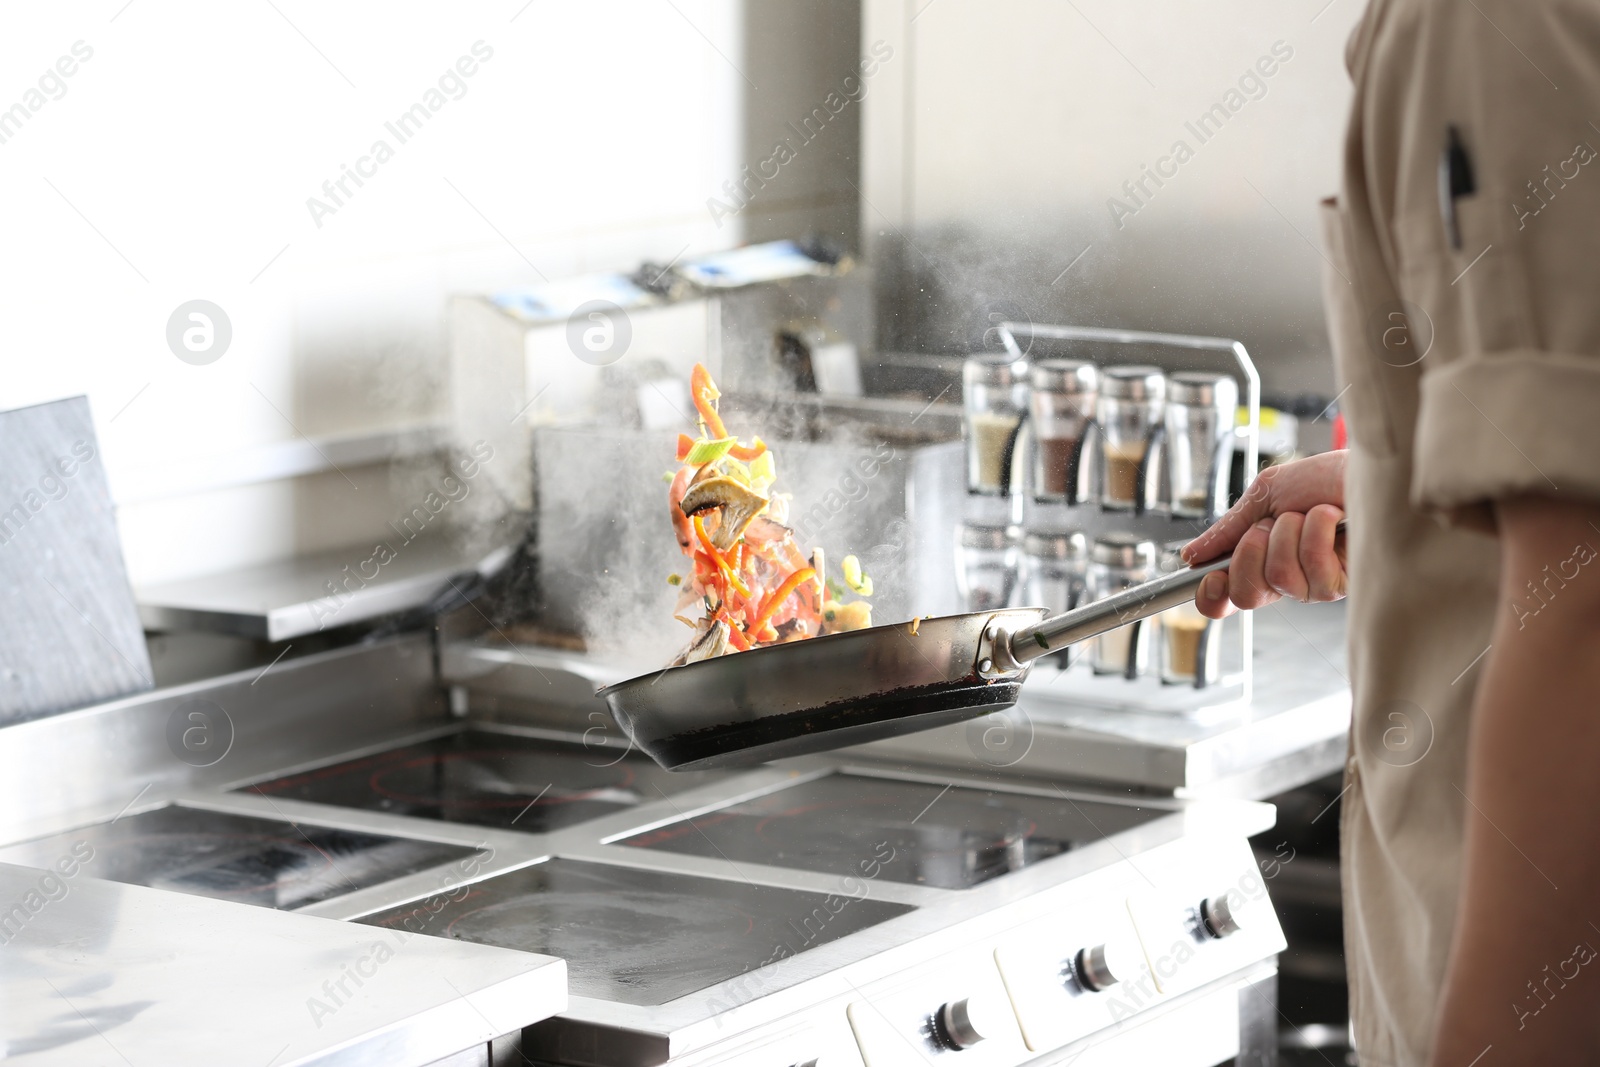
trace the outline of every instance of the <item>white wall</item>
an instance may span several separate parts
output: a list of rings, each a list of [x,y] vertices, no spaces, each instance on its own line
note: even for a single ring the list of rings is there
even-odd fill
[[[900,339],[925,348],[959,350],[965,320],[987,303],[1008,303],[1038,320],[1216,333],[1243,338],[1257,355],[1269,385],[1285,391],[1332,388],[1321,306],[1316,201],[1334,192],[1350,90],[1342,52],[1364,0],[865,0],[864,45],[882,38],[897,51],[865,106],[862,229],[881,254],[896,257],[905,274]],[[1204,144],[1186,128],[1264,59],[1273,72]],[[1122,188],[1164,157],[1179,138],[1187,141],[1195,155],[1139,205]],[[1114,219],[1113,196],[1137,213]]]
[[[0,194],[8,208],[0,249],[0,410],[87,392],[113,479],[128,562],[136,584],[199,574],[312,549],[359,542],[405,507],[381,464],[196,494],[179,492],[200,461],[222,456],[224,470],[304,435],[320,442],[442,420],[445,296],[721,248],[740,243],[742,222],[714,226],[704,204],[742,164],[741,8],[738,0],[531,0],[437,4],[104,0],[72,5],[8,5],[0,11],[0,110],[18,102],[80,40],[94,53],[0,145]],[[165,343],[166,319],[180,303],[197,297],[220,304],[233,323],[232,347],[214,364],[194,367],[177,359]],[[494,52],[407,144],[383,127],[418,100],[479,40]],[[383,138],[395,156],[318,227],[305,202]]]

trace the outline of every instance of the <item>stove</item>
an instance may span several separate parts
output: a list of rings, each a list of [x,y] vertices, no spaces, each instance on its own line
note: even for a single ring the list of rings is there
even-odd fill
[[[569,961],[569,990],[573,995],[634,1005],[660,1005],[913,910],[908,905],[580,861],[556,859],[483,880],[436,904],[406,905],[364,917],[360,922],[562,957]]]
[[[465,729],[451,734],[243,787],[252,793],[464,824],[542,833],[570,826],[717,778],[718,772],[672,774],[639,753],[620,754],[609,749],[524,737],[512,733]]]
[[[0,849],[0,861],[47,869],[63,856],[75,856],[85,873],[99,878],[279,909],[296,909],[437,867],[473,854],[471,847],[171,805]]]
[[[1163,810],[1069,798],[1064,794],[1041,795],[838,772],[625,838],[620,843],[636,848],[764,863],[847,876],[867,874],[896,882],[948,889],[967,889],[1162,816]]]
[[[851,751],[744,770],[668,774],[629,749],[617,734],[586,733],[591,709],[539,704],[537,694],[454,720],[433,673],[427,635],[403,637],[282,664],[253,687],[253,674],[187,691],[148,711],[137,700],[127,721],[164,723],[198,694],[227,710],[250,742],[213,769],[176,775],[165,735],[153,730],[128,762],[132,770],[107,791],[102,822],[41,838],[13,818],[0,859],[48,869],[84,848],[88,874],[359,924],[404,945],[408,933],[559,956],[569,961],[568,1010],[520,1032],[520,1056],[557,1067],[1018,1067],[1042,1059],[1209,1067],[1237,1057],[1254,1065],[1275,1045],[1275,959],[1284,938],[1246,838],[1271,827],[1270,805],[1228,800],[1178,800],[1079,789],[982,767],[914,766]],[[106,712],[105,737],[145,737]],[[52,829],[87,822],[47,809]],[[60,744],[54,751],[104,751],[103,743]],[[63,717],[61,729],[87,729],[85,717]]]

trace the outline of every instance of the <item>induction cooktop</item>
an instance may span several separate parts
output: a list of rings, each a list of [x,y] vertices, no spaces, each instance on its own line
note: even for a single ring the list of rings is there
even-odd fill
[[[723,772],[668,773],[636,751],[619,757],[611,750],[482,730],[467,730],[243,787],[244,791],[388,813],[538,833],[556,830],[685,790],[722,776]]]
[[[1167,810],[945,784],[903,780],[850,773],[833,773],[625,838],[617,843],[637,848],[753,862],[844,875],[869,874],[896,882],[963,890],[1167,814]],[[863,862],[872,862],[875,873],[861,870]]]
[[[473,853],[468,847],[174,805],[150,810],[0,849],[0,861],[50,869],[69,856],[83,873],[93,877],[279,909],[298,908],[434,867]]]
[[[763,966],[778,971],[786,958],[914,910],[911,906],[874,900],[844,892],[830,894],[558,858],[482,880],[462,890],[370,914],[357,921],[371,925],[553,955],[567,959],[571,994],[637,1005],[659,1005]]]

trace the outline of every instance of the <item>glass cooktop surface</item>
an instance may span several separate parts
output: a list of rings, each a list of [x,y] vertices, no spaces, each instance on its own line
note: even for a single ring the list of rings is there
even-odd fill
[[[912,906],[865,899],[865,892],[827,894],[558,858],[476,882],[467,888],[375,913],[357,920],[373,926],[441,936],[562,957],[568,961],[569,990],[573,995],[637,1005],[658,1005],[754,970],[743,992],[753,997],[787,985],[786,958],[914,910]]]
[[[635,835],[617,843],[638,848],[766,864],[947,889],[965,889],[1168,814],[1166,810],[942,784],[834,773]]]
[[[248,786],[241,790],[338,806],[537,833],[560,829],[689,789],[720,776],[722,772],[668,773],[637,751],[619,757],[613,750],[478,730],[468,730]]]
[[[60,871],[63,862],[92,877],[280,909],[293,909],[339,896],[470,855],[475,850],[454,845],[170,805],[0,849],[0,861]]]

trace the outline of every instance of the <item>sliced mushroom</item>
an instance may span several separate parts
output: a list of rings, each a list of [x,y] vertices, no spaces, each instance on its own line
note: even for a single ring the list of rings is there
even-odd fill
[[[715,477],[719,476],[716,463],[707,463],[695,469],[689,481],[690,486],[696,485]]]
[[[709,536],[713,544],[719,551],[728,551],[740,540],[746,528],[770,502],[732,478],[725,476],[719,476],[691,485],[679,505],[686,517],[715,508],[722,508],[721,520],[715,532]]]
[[[685,649],[672,660],[669,666],[679,666],[723,655],[728,650],[728,624],[721,620],[714,621],[708,626],[704,626],[705,620],[701,620],[703,628]]]

